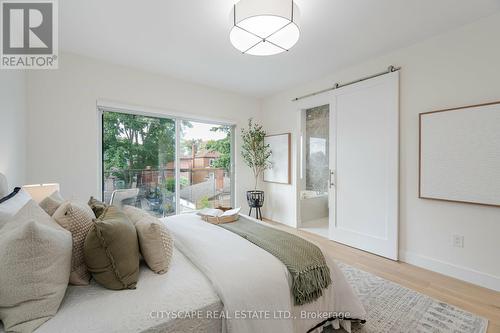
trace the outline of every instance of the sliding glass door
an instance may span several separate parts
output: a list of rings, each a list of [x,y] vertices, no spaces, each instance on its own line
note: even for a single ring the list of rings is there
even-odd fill
[[[164,216],[195,211],[206,207],[231,206],[233,198],[232,183],[232,140],[233,126],[198,122],[174,117],[170,118],[158,117],[105,110],[102,110],[102,178],[103,200],[108,203],[132,205],[148,211],[157,216]]]
[[[232,127],[205,123],[183,121],[180,128],[180,150],[179,154],[180,164],[180,213],[188,212],[204,208],[231,207],[231,139]]]

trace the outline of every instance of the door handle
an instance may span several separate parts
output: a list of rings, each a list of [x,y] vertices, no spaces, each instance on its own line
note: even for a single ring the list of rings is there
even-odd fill
[[[329,173],[329,188],[335,187],[336,186],[335,181],[335,172],[330,170]]]

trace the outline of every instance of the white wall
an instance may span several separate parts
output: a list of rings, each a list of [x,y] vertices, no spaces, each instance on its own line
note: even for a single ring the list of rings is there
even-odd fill
[[[319,80],[286,91],[263,101],[264,126],[270,134],[291,131],[295,143],[299,131],[295,108],[291,98],[331,86],[336,82],[345,82],[384,70],[390,64],[401,66],[401,112],[400,129],[401,134],[400,181],[400,255],[405,261],[495,289],[500,290],[500,262],[497,257],[500,252],[500,208],[425,200],[418,199],[418,113],[433,110],[500,100],[500,44],[498,40],[500,29],[500,14],[485,19],[418,44],[356,66],[350,67]],[[266,184],[267,203],[263,215],[280,222],[294,226],[296,221],[296,185]],[[465,248],[452,248],[452,238],[454,234],[465,236]],[[294,161],[298,150],[294,145]],[[297,173],[294,165],[294,180]]]
[[[257,117],[260,110],[259,101],[214,89],[142,71],[126,68],[71,54],[61,54],[60,59],[60,69],[52,71],[31,71],[28,77],[28,166],[27,173],[29,182],[60,182],[62,194],[68,198],[87,200],[89,195],[100,195],[98,142],[100,133],[95,102],[99,99],[115,101],[124,104],[148,107],[169,112],[195,114],[208,119],[223,119],[236,122],[239,130],[249,117]],[[252,187],[250,170],[241,163],[239,149],[236,153],[236,180],[237,198],[245,202],[244,192]],[[239,134],[236,146],[239,146]]]
[[[17,186],[24,185],[25,181],[26,147],[26,128],[25,124],[26,118],[26,76],[23,71],[11,70],[2,70],[0,73],[0,172],[4,173],[8,180],[10,188]]]

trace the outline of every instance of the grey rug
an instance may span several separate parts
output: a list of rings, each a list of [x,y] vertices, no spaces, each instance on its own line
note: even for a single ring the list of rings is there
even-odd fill
[[[383,333],[387,332],[424,333],[485,333],[489,322],[483,318],[446,303],[442,302],[369,273],[342,263],[338,263],[343,272],[362,302],[367,312],[367,322],[363,325],[353,325],[352,331],[358,333]],[[324,333],[333,331],[330,329],[325,329]]]

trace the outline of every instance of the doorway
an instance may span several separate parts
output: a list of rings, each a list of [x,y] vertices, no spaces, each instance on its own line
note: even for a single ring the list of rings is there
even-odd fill
[[[302,176],[299,194],[300,228],[324,237],[329,237],[329,214],[330,202],[329,198],[330,176],[330,104],[325,104],[319,106],[307,108],[301,111],[302,133]]]
[[[321,94],[304,99],[299,102],[300,128],[300,156],[297,186],[297,224],[299,228],[319,235],[334,241],[396,260],[398,256],[399,140],[399,72],[393,72],[350,84]]]

